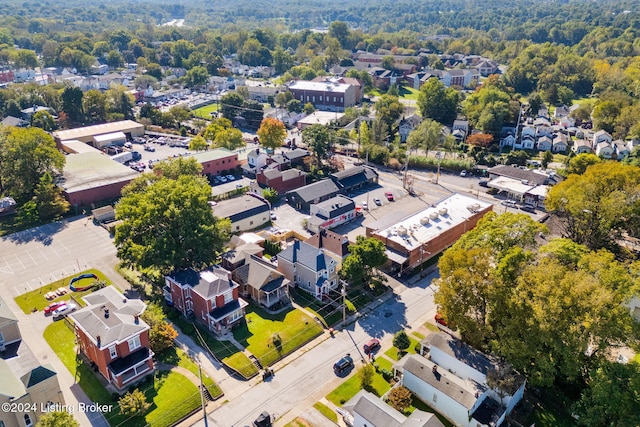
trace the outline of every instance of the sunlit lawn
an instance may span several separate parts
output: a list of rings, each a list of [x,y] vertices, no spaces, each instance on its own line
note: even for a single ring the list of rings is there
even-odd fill
[[[199,376],[199,369],[197,365],[181,348],[172,347],[155,356],[161,361],[161,362],[182,367],[187,369],[195,375]],[[212,397],[214,398],[222,395],[222,391],[211,377],[210,378],[203,370],[202,375],[202,379],[205,386],[209,391]]]
[[[91,368],[83,362],[78,363],[76,357],[74,332],[67,325],[64,321],[57,321],[48,326],[44,333],[44,337],[52,349],[74,377],[82,389],[93,402],[114,406],[111,412],[103,414],[111,425],[119,425],[126,421],[127,427],[133,427],[149,425],[153,427],[163,427],[172,425],[177,421],[195,409],[200,405],[200,394],[198,389],[191,381],[181,374],[173,372],[157,372],[155,381],[147,380],[140,387],[152,404],[150,411],[143,417],[136,417],[128,419],[120,414],[117,402],[105,388]],[[184,361],[180,359],[179,364],[189,369]]]
[[[320,402],[317,402],[312,406],[327,418],[336,424],[338,424],[338,418],[336,412],[324,404]]]
[[[72,294],[76,300],[81,301],[81,297],[94,291],[90,289],[80,292],[71,292],[69,288],[69,284],[72,279],[82,274],[92,273],[98,276],[98,280],[104,280],[107,286],[112,282],[101,272],[95,269],[90,269],[61,279],[39,288],[16,297],[15,301],[26,314],[36,311],[41,311],[52,302],[69,300]],[[49,292],[54,291],[61,287],[67,289],[68,293],[51,300],[47,300],[44,295]],[[92,284],[95,279],[87,278],[77,282],[81,286]]]
[[[409,337],[411,342],[410,346],[406,350],[406,352],[413,354],[417,353],[416,352],[415,348],[419,341],[412,335],[414,334],[408,334]],[[394,347],[392,347],[383,354],[387,355],[390,358],[397,361],[401,358],[399,357],[398,356],[398,351],[399,350]]]
[[[247,308],[246,323],[233,331],[235,339],[257,358],[263,366],[268,366],[293,351],[322,333],[322,327],[315,321],[300,310],[293,309],[273,315],[250,304]]]
[[[211,119],[211,113],[217,111],[218,111],[218,105],[217,103],[213,103],[196,109],[192,111],[193,115],[196,117],[207,119]]]

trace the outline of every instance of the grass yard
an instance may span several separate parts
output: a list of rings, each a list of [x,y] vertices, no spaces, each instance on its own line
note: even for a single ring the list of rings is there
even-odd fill
[[[294,288],[290,290],[290,294],[296,303],[312,312],[322,320],[323,320],[327,327],[332,326],[342,320],[342,311],[340,307],[335,308],[327,304],[322,305],[314,298],[308,294],[298,289]]]
[[[165,363],[182,367],[188,370],[197,376],[199,375],[199,370],[197,364],[192,360],[188,356],[184,351],[178,348],[172,347],[157,355],[158,360]],[[213,398],[219,397],[223,394],[222,391],[215,382],[215,381],[203,372],[203,382]]]
[[[193,115],[193,116],[206,119],[211,119],[211,113],[214,112],[218,111],[218,105],[217,103],[213,103],[206,106],[204,106],[192,111]]]
[[[319,324],[300,310],[293,309],[273,315],[251,304],[247,307],[246,318],[246,323],[233,330],[234,338],[257,358],[263,366],[269,366],[275,362],[321,334],[323,330]]]
[[[52,302],[58,301],[69,300],[72,294],[79,302],[82,296],[86,295],[94,291],[90,289],[80,292],[71,292],[70,289],[68,293],[51,300],[47,300],[44,295],[61,287],[69,289],[70,280],[82,274],[92,273],[98,276],[98,280],[103,280],[107,286],[112,284],[110,280],[99,270],[91,269],[64,278],[34,290],[21,295],[15,298],[16,303],[20,306],[24,313],[28,314],[35,311],[41,311]],[[94,279],[82,279],[81,284],[83,286],[90,283]]]
[[[313,427],[310,423],[303,418],[299,417],[298,417],[284,426],[287,427]]]
[[[404,86],[401,86],[400,89],[399,94],[400,92],[400,98],[404,99],[409,100],[417,101],[420,91],[416,89]]]
[[[435,332],[439,332],[440,330],[436,325],[430,322],[425,322],[423,325],[427,330]]]
[[[249,379],[258,373],[257,367],[236,347],[230,342],[215,339],[207,330],[199,326],[194,327],[192,323],[183,318],[175,309],[169,309],[166,316],[185,334],[189,336],[202,346],[201,337],[206,345],[217,358],[244,377]],[[196,328],[199,333],[196,333]]]
[[[129,420],[120,414],[117,402],[105,388],[90,367],[81,361],[77,364],[75,346],[75,338],[74,334],[64,321],[57,321],[48,326],[44,332],[44,336],[50,346],[75,378],[82,389],[93,402],[113,405],[113,411],[104,414],[111,425],[118,425],[126,421],[128,427],[133,427],[149,425],[162,427],[171,425],[181,418],[198,408],[200,404],[200,395],[197,387],[181,374],[170,372],[156,373],[156,380],[150,379],[144,382],[141,389],[152,404],[150,411],[145,417],[135,417]]]
[[[317,410],[323,415],[334,423],[338,425],[338,418],[337,413],[330,408],[324,404],[320,402],[318,402],[313,405],[313,407]]]
[[[326,399],[333,403],[337,406],[341,406],[350,399],[358,393],[361,389],[361,381],[359,375],[356,373],[349,378],[340,385],[326,396]]]
[[[412,396],[412,405],[405,411],[405,415],[409,415],[417,409],[421,410],[425,412],[434,413],[436,416],[442,423],[446,427],[454,427],[454,425],[444,417],[438,413],[429,406],[413,395]]]
[[[414,334],[408,334],[409,337],[411,342],[409,348],[405,351],[412,354],[416,354],[415,346],[420,342],[412,335]],[[397,361],[401,359],[398,356],[398,350],[394,347],[392,347],[384,353],[387,356],[393,360]]]

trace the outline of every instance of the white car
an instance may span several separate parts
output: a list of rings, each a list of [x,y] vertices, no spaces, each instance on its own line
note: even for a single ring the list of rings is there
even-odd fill
[[[277,218],[276,214],[274,212],[270,212],[270,219],[272,220],[276,220]]]
[[[72,303],[67,303],[53,311],[52,315],[54,318],[64,316],[76,310],[77,306],[76,304]]]
[[[234,181],[235,179],[236,178],[232,175],[226,175],[226,179],[229,181]]]
[[[504,200],[500,203],[503,205],[509,207],[514,207],[516,206],[516,202],[513,200]]]
[[[466,177],[467,176],[467,172],[466,170],[462,170],[460,173],[461,178],[462,177]]]
[[[363,201],[362,204],[362,209],[364,210],[368,210],[368,205],[366,201]]]

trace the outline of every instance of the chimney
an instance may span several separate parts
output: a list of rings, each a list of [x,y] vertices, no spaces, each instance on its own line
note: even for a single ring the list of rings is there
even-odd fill
[[[432,369],[432,371],[435,375],[437,372],[437,370],[438,366],[436,365],[434,365]]]
[[[101,338],[98,334],[98,336],[96,336],[97,346],[99,349],[101,346]]]
[[[134,315],[134,322],[135,324],[139,324],[139,315],[135,314],[137,315]]]
[[[109,317],[109,311],[108,309],[104,309],[104,315],[105,319],[108,319]]]

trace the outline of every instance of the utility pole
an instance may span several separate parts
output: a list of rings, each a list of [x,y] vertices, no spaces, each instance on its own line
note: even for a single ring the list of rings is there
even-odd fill
[[[204,424],[205,427],[208,427],[208,422],[206,410],[205,388],[203,383],[202,376],[202,369],[201,364],[199,360],[194,355],[194,359],[198,365],[199,378],[200,384],[201,403],[202,407]]]
[[[346,294],[347,296],[346,289],[346,284],[343,280],[341,293],[343,301],[342,305],[343,319],[342,326],[343,324],[343,329],[347,326],[345,325],[346,321]]]
[[[438,160],[437,168],[436,179],[435,183],[438,184],[439,177],[440,173],[441,159],[441,154],[439,151],[436,153],[436,157]]]

